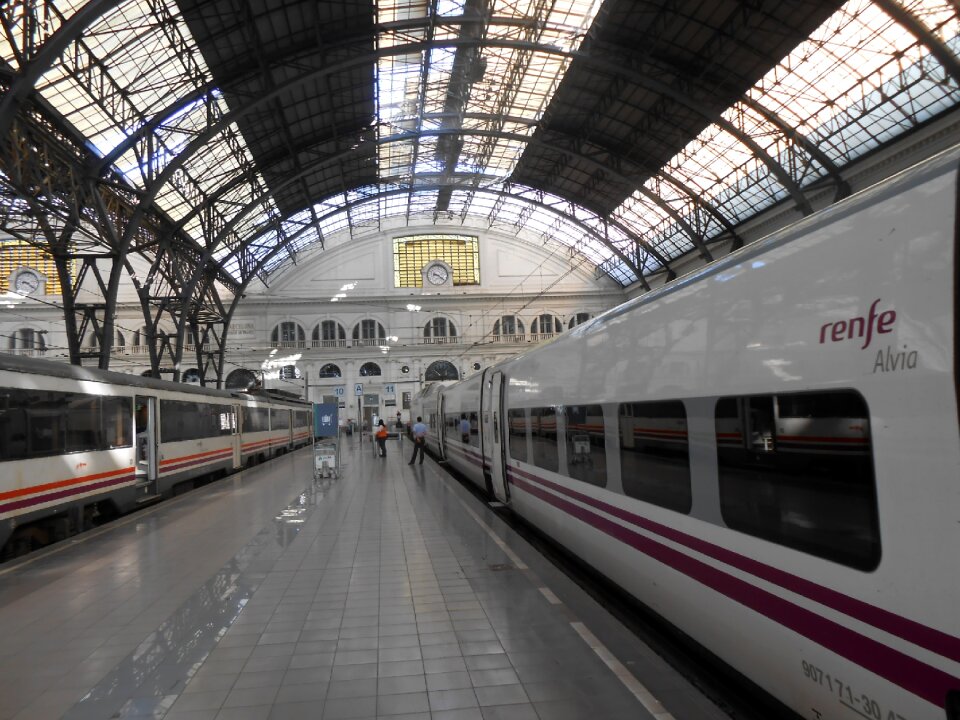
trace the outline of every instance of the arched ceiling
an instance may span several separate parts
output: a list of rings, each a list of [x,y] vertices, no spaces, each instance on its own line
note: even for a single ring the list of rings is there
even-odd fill
[[[738,245],[737,226],[777,202],[810,213],[812,193],[829,188],[836,199],[849,193],[842,170],[855,159],[955,107],[960,97],[960,38],[956,4],[948,0],[786,0],[675,2],[668,0],[324,0],[34,0],[0,7],[0,229],[34,243],[69,238],[70,253],[107,246],[117,255],[136,251],[156,261],[156,276],[183,287],[180,302],[203,302],[203,284],[212,277],[235,292],[297,260],[298,253],[400,218],[418,223],[482,225],[562,241],[624,286],[643,285],[691,251],[709,261],[719,239]]]

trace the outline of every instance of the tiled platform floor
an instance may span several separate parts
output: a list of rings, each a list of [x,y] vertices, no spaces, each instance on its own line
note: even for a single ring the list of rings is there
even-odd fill
[[[494,514],[431,462],[409,468],[393,442],[387,460],[375,459],[365,446],[345,445],[341,479],[312,480],[312,451],[305,450],[205,487],[0,570],[0,720],[151,718],[170,720],[365,719],[499,720],[708,719],[726,717],[498,520]]]

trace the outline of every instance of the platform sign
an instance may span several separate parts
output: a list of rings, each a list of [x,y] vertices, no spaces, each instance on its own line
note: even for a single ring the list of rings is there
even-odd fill
[[[354,386],[354,393],[356,397],[363,397],[363,383],[356,383]]]
[[[334,392],[335,396],[339,397],[343,397],[345,394],[345,387],[343,386],[337,386],[334,388]]]
[[[396,395],[396,389],[394,384],[385,384],[384,387],[384,395]]]
[[[363,404],[366,406],[375,406],[379,404],[379,394],[363,394]]]
[[[336,404],[330,403],[314,403],[314,438],[336,437],[338,432],[338,408]]]

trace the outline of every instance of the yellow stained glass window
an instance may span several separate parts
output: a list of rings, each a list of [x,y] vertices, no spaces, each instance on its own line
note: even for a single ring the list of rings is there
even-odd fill
[[[432,261],[441,260],[453,268],[453,285],[479,285],[479,245],[477,236],[445,234],[430,234],[394,238],[394,256],[395,288],[419,288],[423,286],[422,269]]]
[[[27,268],[35,270],[45,277],[45,295],[61,295],[61,286],[53,257],[42,249],[24,242],[16,240],[0,241],[0,292],[5,293],[11,289],[11,282],[16,271],[22,268]]]

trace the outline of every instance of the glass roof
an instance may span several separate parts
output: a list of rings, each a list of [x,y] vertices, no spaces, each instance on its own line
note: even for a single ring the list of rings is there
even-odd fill
[[[839,168],[960,102],[956,84],[920,41],[867,0],[851,0],[723,114],[723,122],[707,127],[606,219],[562,199],[509,182],[509,176],[595,17],[601,0],[491,0],[481,18],[476,0],[388,0],[377,4],[377,159],[380,184],[318,199],[314,206],[283,219],[240,131],[229,112],[174,0],[129,0],[98,19],[36,85],[41,96],[103,156],[116,155],[115,167],[135,189],[155,194],[155,204],[197,244],[210,250],[238,280],[253,257],[267,274],[283,268],[295,253],[396,227],[431,224],[500,229],[529,240],[565,246],[624,286],[638,281],[633,262],[644,275],[663,269],[655,254],[636,250],[646,244],[670,262],[694,249],[687,227],[695,227],[707,241],[724,233],[718,214],[734,225],[790,196],[769,168],[731,129],[746,133],[772,161],[797,169],[795,179],[801,186],[827,176],[831,171],[757,110],[758,104],[807,137]],[[950,0],[902,0],[901,4],[953,53],[960,54],[960,21]],[[80,0],[49,0],[45,25],[0,32],[0,57],[15,70],[21,65],[10,39],[31,31],[40,45],[85,3]],[[691,199],[688,189],[700,195],[716,213]]]

